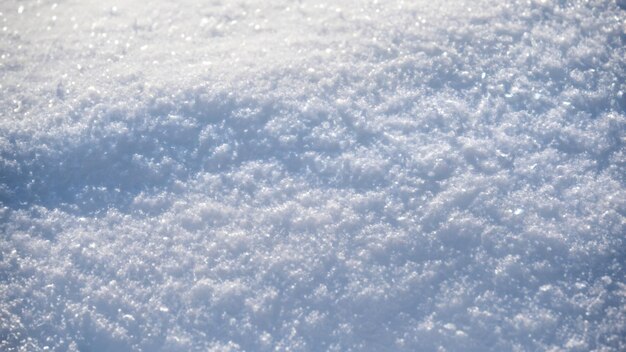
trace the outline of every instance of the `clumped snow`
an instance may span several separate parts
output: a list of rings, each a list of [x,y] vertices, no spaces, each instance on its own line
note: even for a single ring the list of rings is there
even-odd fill
[[[251,1],[170,2],[39,1],[0,2],[0,349],[7,351],[325,351],[626,351],[626,114],[626,15],[624,1]]]

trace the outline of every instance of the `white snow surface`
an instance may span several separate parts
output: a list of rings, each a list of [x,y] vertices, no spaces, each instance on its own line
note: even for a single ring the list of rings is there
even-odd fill
[[[322,1],[11,1],[0,2],[0,351],[626,351],[626,3],[622,1],[494,1],[490,0]]]

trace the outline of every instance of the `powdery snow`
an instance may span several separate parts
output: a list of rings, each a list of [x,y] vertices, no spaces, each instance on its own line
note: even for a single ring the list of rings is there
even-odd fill
[[[626,149],[626,6],[623,1],[298,1],[124,2],[38,0],[0,2],[0,349],[8,351],[326,351],[626,351]]]

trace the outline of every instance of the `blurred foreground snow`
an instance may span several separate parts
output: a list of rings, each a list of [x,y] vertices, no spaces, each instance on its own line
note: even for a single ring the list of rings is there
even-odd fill
[[[67,0],[56,3],[39,0],[0,3],[0,349],[10,351],[207,351],[385,351],[531,351],[626,351],[626,156],[624,147],[626,120],[626,7],[621,1],[308,1],[112,2]]]

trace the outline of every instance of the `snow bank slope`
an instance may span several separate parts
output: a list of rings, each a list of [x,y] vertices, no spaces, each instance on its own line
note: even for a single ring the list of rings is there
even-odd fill
[[[12,351],[65,350],[95,351],[284,350],[399,351],[626,350],[626,302],[625,85],[626,12],[614,1],[499,1],[378,1],[222,2],[218,0],[205,3],[156,1],[139,4],[74,1],[1,2],[0,7],[0,219],[0,349]]]

